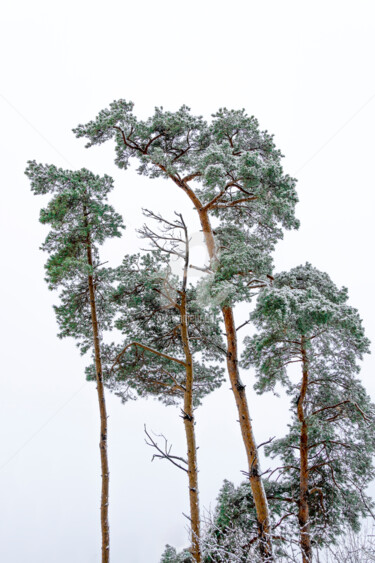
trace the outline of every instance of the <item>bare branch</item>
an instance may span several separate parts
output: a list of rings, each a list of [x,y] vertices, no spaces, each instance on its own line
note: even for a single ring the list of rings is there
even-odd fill
[[[250,319],[246,321],[237,327],[236,330],[237,331],[239,330],[251,322],[251,320]]]
[[[155,434],[156,436],[164,439],[164,451],[160,448],[156,441],[152,438],[147,429],[146,425],[144,425],[144,431],[149,441],[145,440],[146,444],[156,449],[159,453],[152,456],[152,462],[154,458],[165,459],[171,462],[171,463],[185,472],[188,473],[188,470],[177,462],[178,461],[188,465],[188,462],[183,458],[179,456],[175,456],[170,453],[173,446],[169,446],[167,440],[163,434]]]
[[[196,270],[201,271],[205,273],[213,273],[211,269],[208,267],[200,267],[193,265],[189,265],[189,268],[195,269]]]
[[[267,444],[272,442],[275,438],[276,436],[272,437],[270,437],[268,441],[263,442],[258,445],[257,448],[258,449]]]
[[[281,524],[284,519],[290,516],[295,516],[295,514],[291,512],[289,512],[282,516],[278,523],[273,526],[273,530],[274,530]],[[272,537],[274,537],[273,535]]]

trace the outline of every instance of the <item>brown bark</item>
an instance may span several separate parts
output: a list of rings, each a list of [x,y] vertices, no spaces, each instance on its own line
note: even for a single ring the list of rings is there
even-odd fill
[[[108,510],[109,498],[109,473],[107,449],[107,417],[103,381],[98,324],[96,308],[95,291],[93,277],[90,273],[88,278],[90,301],[93,335],[95,359],[97,390],[100,414],[100,441],[99,445],[100,449],[102,477],[101,506],[102,555],[102,563],[109,563],[110,557],[109,532]],[[89,266],[93,266],[91,242],[88,235],[87,250],[87,257]]]
[[[184,397],[184,404],[183,417],[186,435],[187,447],[188,471],[191,529],[192,554],[196,563],[201,563],[200,538],[200,520],[198,490],[198,476],[194,422],[193,401],[193,381],[194,377],[192,355],[190,350],[187,321],[186,302],[186,295],[183,291],[181,301],[181,335],[186,361],[186,377]]]
[[[248,460],[249,478],[256,510],[261,553],[264,560],[273,561],[270,524],[268,503],[260,474],[260,468],[258,452],[253,432],[244,385],[241,381],[238,366],[237,337],[232,308],[225,305],[222,309],[227,342],[227,369],[239,416],[239,422]],[[216,262],[217,256],[214,237],[207,211],[201,207],[198,211],[207,247],[212,265]]]
[[[301,389],[297,405],[298,418],[301,424],[300,445],[300,485],[299,508],[299,512],[298,516],[300,529],[300,541],[303,563],[310,563],[312,560],[312,554],[309,519],[309,504],[308,500],[309,492],[308,445],[308,431],[307,424],[304,412],[304,401],[306,396],[308,384],[308,363],[305,344],[305,339],[302,335],[301,342],[301,348],[303,373]]]

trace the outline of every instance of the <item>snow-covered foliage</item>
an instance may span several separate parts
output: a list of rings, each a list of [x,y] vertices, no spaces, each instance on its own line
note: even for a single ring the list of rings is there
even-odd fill
[[[272,136],[266,131],[260,131],[258,121],[253,117],[247,116],[244,110],[219,109],[209,124],[200,117],[193,116],[186,105],[174,113],[156,107],[154,115],[144,121],[138,120],[133,112],[133,103],[119,100],[111,103],[109,108],[100,112],[95,120],[74,129],[77,137],[86,137],[89,141],[87,146],[100,144],[112,138],[116,141],[117,165],[126,169],[131,157],[140,159],[139,173],[153,177],[165,177],[172,176],[179,178],[194,176],[202,185],[198,194],[204,205],[216,198],[217,213],[223,213],[237,202],[238,217],[252,217],[254,223],[266,219],[269,226],[273,226],[275,218],[287,228],[298,226],[294,214],[294,206],[297,200],[294,180],[283,173],[280,163],[281,154],[275,147]]]
[[[215,236],[217,251],[215,260],[211,260],[213,275],[206,279],[207,286],[202,290],[204,295],[216,304],[226,305],[251,298],[251,285],[258,285],[259,277],[264,283],[271,272],[270,254],[276,241],[283,236],[281,227],[289,229],[299,227],[294,212],[297,199],[294,180],[283,172],[280,151],[276,149],[272,136],[266,131],[261,131],[256,118],[247,116],[244,110],[230,110],[223,108],[213,115],[211,123],[192,115],[189,108],[185,106],[173,113],[156,107],[154,115],[144,121],[138,120],[133,111],[133,104],[120,99],[99,113],[96,119],[75,129],[76,137],[87,137],[89,146],[102,143],[113,138],[116,143],[116,162],[119,167],[127,169],[131,158],[136,158],[140,163],[138,170],[141,175],[169,178],[189,196],[197,211],[221,220]]]
[[[168,258],[157,252],[141,255],[126,256],[116,273],[117,287],[112,299],[118,313],[115,323],[126,338],[122,345],[107,347],[108,367],[109,376],[105,384],[126,401],[131,390],[144,397],[154,395],[166,404],[174,404],[179,403],[184,394],[185,368],[184,350],[180,332],[179,289],[181,282],[177,277],[172,275],[168,267]],[[224,361],[225,352],[216,311],[208,313],[200,306],[194,287],[189,287],[186,292],[188,329],[190,345],[193,355],[194,378],[193,389],[193,402],[197,406],[205,395],[221,385],[223,378],[223,369],[217,366],[217,362]],[[128,348],[125,353],[118,357],[126,345],[133,342],[140,343],[162,354],[157,356],[153,351],[135,345]],[[119,360],[112,366],[117,356]]]
[[[347,304],[347,289],[338,289],[326,274],[307,264],[275,276],[273,285],[261,291],[252,319],[259,331],[254,337],[245,339],[246,348],[242,358],[245,367],[255,366],[258,380],[256,386],[260,393],[274,389],[278,383],[284,385],[291,396],[292,421],[287,435],[266,446],[266,453],[280,461],[278,469],[273,471],[273,475],[278,474],[278,482],[286,489],[289,500],[285,502],[285,513],[290,513],[289,519],[298,527],[298,513],[300,501],[302,445],[301,428],[306,425],[308,437],[306,448],[307,458],[309,522],[312,545],[317,546],[334,543],[347,525],[358,531],[361,516],[367,515],[374,503],[365,493],[366,487],[375,476],[372,459],[375,452],[375,409],[358,378],[359,367],[357,362],[370,348],[357,310]],[[296,382],[288,367],[293,363],[301,364],[304,377]]]
[[[60,331],[59,337],[74,337],[83,354],[92,347],[93,343],[88,277],[91,274],[96,290],[96,306],[100,330],[104,330],[110,327],[113,311],[106,297],[110,290],[113,279],[113,272],[100,264],[99,247],[106,239],[121,236],[121,232],[124,228],[122,218],[107,202],[108,195],[113,187],[113,179],[106,175],[100,177],[85,169],[74,171],[60,169],[53,165],[42,165],[30,160],[25,174],[30,178],[32,191],[36,194],[51,194],[52,197],[46,207],[41,209],[40,216],[41,223],[50,225],[50,230],[41,248],[50,254],[46,264],[46,280],[52,290],[60,288],[60,305],[54,307]],[[88,243],[91,249],[92,264],[89,263],[87,253]]]
[[[249,302],[258,291],[260,287],[264,287],[270,282],[273,266],[268,242],[245,228],[237,226],[223,219],[215,231],[218,258],[211,272],[200,280],[198,287],[198,294],[201,302],[208,306],[215,307],[234,304],[242,301]]]

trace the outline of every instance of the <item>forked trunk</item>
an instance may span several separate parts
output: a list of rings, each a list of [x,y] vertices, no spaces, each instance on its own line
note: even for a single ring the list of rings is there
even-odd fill
[[[238,366],[238,356],[236,331],[233,314],[233,308],[226,306],[221,308],[224,320],[227,343],[227,368],[239,415],[239,421],[243,440],[247,454],[249,478],[256,510],[259,537],[260,541],[260,550],[264,561],[273,561],[269,511],[267,499],[260,474],[260,467],[258,453],[252,427],[244,385],[241,381]],[[217,259],[214,236],[207,212],[198,208],[199,215],[211,263],[214,264]]]
[[[302,383],[297,406],[298,412],[298,417],[301,424],[300,443],[300,486],[299,509],[300,543],[303,563],[310,563],[312,560],[312,554],[309,519],[309,504],[308,500],[309,490],[308,450],[308,430],[304,412],[304,402],[306,395],[308,384],[308,362],[306,352],[304,336],[301,337],[301,346],[303,373]]]
[[[98,324],[96,308],[95,291],[94,287],[93,276],[89,274],[88,278],[90,301],[94,346],[96,375],[97,390],[100,414],[100,448],[102,479],[101,506],[102,555],[102,563],[108,563],[110,559],[109,530],[108,514],[109,494],[109,474],[107,448],[107,417],[103,381]],[[87,250],[88,265],[93,267],[91,243],[88,239]]]

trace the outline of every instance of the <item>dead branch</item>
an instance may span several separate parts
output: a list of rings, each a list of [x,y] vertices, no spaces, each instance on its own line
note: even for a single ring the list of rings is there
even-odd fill
[[[188,465],[188,462],[183,458],[179,456],[175,456],[171,454],[172,445],[169,446],[167,440],[163,434],[155,434],[155,436],[160,437],[164,439],[164,450],[161,449],[157,443],[151,436],[147,430],[146,424],[144,427],[144,431],[149,441],[145,440],[146,444],[156,449],[159,453],[153,455],[152,461],[156,458],[162,459],[166,459],[171,462],[171,463],[185,472],[188,473],[188,470],[177,462],[178,461]]]
[[[257,446],[257,449],[261,448],[261,447],[270,443],[274,440],[276,436],[272,437],[270,437],[269,440],[261,443]]]

